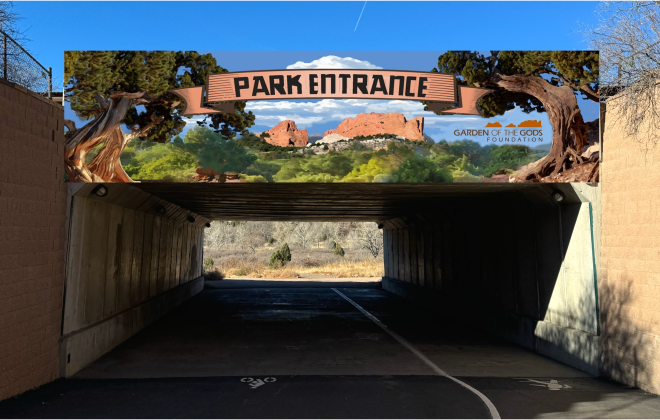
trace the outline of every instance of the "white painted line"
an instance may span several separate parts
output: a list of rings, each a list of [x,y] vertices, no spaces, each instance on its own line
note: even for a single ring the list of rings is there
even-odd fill
[[[401,344],[409,350],[423,362],[439,375],[447,378],[457,383],[477,395],[482,400],[489,410],[492,418],[495,419],[501,419],[501,418],[495,406],[486,396],[476,389],[465,383],[449,375],[437,366],[406,340],[395,332],[390,329],[378,319],[355,302],[336,289],[331,289],[351,304]]]

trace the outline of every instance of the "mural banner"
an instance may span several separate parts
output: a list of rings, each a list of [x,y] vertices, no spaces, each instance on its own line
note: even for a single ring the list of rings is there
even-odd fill
[[[428,101],[430,110],[450,114],[480,115],[477,105],[477,101],[492,90],[457,85],[456,75],[427,72],[371,70],[365,69],[355,70],[345,69],[337,70],[325,69],[323,70],[281,70],[240,72],[209,75],[205,89],[196,87],[171,90],[185,100],[186,108],[182,111],[182,115],[194,115],[225,112],[233,112],[233,104],[224,104],[223,102],[258,100],[321,99],[368,99]],[[215,109],[208,104],[216,104]]]
[[[601,149],[598,51],[359,51],[326,53],[322,51],[66,51],[65,110],[66,125],[64,159],[67,180],[73,182],[308,183],[451,183],[598,182]]]

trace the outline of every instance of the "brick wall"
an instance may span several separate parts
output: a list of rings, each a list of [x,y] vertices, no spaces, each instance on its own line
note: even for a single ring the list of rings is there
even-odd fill
[[[63,170],[63,107],[17,85],[0,80],[0,400],[58,378],[58,342],[61,330],[64,271],[64,230],[66,189]]]
[[[660,393],[660,148],[626,136],[618,119],[617,111],[610,100],[606,116],[603,146],[602,189],[602,226],[601,277],[599,283],[601,322],[601,362],[603,375],[654,393]]]

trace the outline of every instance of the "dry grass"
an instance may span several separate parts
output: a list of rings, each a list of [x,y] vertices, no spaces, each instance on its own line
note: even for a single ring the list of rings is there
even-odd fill
[[[349,278],[350,277],[380,277],[384,275],[383,259],[372,259],[358,261],[339,259],[316,266],[310,266],[310,264],[297,264],[293,262],[281,268],[271,269],[264,262],[253,259],[242,259],[230,258],[221,261],[215,265],[215,269],[225,278],[234,277],[265,278],[271,279],[300,278],[320,276]]]
[[[216,279],[235,277],[243,277],[273,279],[296,278],[343,277],[382,277],[384,274],[383,257],[375,258],[360,250],[344,248],[346,253],[345,257],[337,257],[332,250],[321,248],[302,248],[292,244],[291,249],[292,261],[283,267],[276,269],[268,268],[271,254],[279,247],[271,246],[259,248],[254,252],[238,249],[224,249],[220,250],[204,248],[204,258],[211,258],[214,262],[214,270],[205,275],[209,280],[212,275]]]

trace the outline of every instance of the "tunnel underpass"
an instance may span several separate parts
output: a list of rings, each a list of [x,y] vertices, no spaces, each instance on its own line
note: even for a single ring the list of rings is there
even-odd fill
[[[602,416],[603,407],[620,407],[629,390],[598,380],[598,306],[595,268],[599,243],[594,239],[593,207],[600,205],[597,189],[585,184],[546,185],[532,184],[465,185],[207,184],[144,183],[133,185],[106,185],[105,194],[94,185],[70,185],[65,300],[60,350],[61,376],[72,379],[52,385],[51,391],[94,399],[95,386],[116,398],[104,411],[113,417],[144,416],[135,410],[127,393],[136,390],[154,417],[367,417],[397,418],[522,417]],[[210,220],[374,221],[383,229],[385,275],[381,281],[360,282],[349,279],[321,282],[242,280],[203,281],[203,229]],[[53,396],[51,402],[59,405],[64,417],[98,417],[97,405],[71,411],[66,399]],[[652,414],[656,403],[640,397],[638,406]],[[182,404],[180,390],[200,404]],[[626,408],[619,408],[618,416],[626,416]],[[155,386],[158,395],[145,394]],[[40,411],[25,412],[39,418]],[[632,416],[645,417],[643,409]]]

